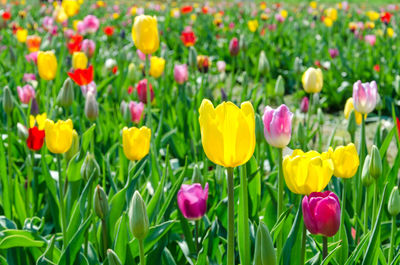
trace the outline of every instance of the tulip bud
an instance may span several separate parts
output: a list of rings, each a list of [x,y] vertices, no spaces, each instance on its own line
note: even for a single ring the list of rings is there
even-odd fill
[[[260,222],[259,226],[257,230],[255,248],[254,261],[254,265],[274,265],[277,263],[276,258],[276,254],[270,234],[270,233],[267,227],[264,223]]]
[[[347,130],[350,134],[350,135],[354,135],[355,132],[357,128],[356,118],[355,116],[355,112],[353,109],[350,113],[348,121]]]
[[[221,95],[221,101],[226,101],[227,99],[227,95],[224,89],[222,88],[220,89]]]
[[[373,177],[370,174],[370,163],[371,159],[370,155],[367,155],[365,159],[362,171],[362,182],[365,187],[369,187],[374,181]]]
[[[395,186],[392,191],[389,198],[388,207],[388,211],[390,215],[394,217],[397,216],[400,212],[400,193],[397,186]]]
[[[71,79],[69,78],[67,78],[64,82],[62,87],[61,88],[57,97],[57,101],[59,104],[60,105],[64,107],[68,107],[71,106],[74,100],[74,94],[73,83]]]
[[[101,173],[100,168],[93,154],[91,154],[88,152],[85,158],[80,171],[82,178],[87,182],[93,173],[94,178],[97,178],[100,174]]]
[[[285,86],[283,77],[280,75],[279,75],[276,81],[275,88],[275,92],[276,96],[280,97],[284,97],[283,96],[285,92]]]
[[[256,141],[259,142],[264,140],[264,125],[261,117],[257,112],[255,115],[255,125],[256,137]]]
[[[239,40],[235,37],[233,38],[232,38],[229,44],[229,51],[232,57],[233,56],[237,56],[240,50]]]
[[[111,265],[122,265],[122,263],[119,258],[118,256],[113,250],[109,249],[107,251],[108,264]]]
[[[369,167],[370,174],[372,177],[376,179],[379,178],[382,173],[382,161],[379,150],[374,144],[371,151],[370,169]]]
[[[14,105],[13,98],[10,90],[8,86],[6,86],[3,91],[3,108],[6,113],[9,114],[12,112]]]
[[[10,55],[10,60],[13,64],[14,63],[16,62],[16,58],[17,58],[15,53],[13,49],[11,49],[13,48],[9,46],[7,50],[8,50],[8,52]]]
[[[72,136],[72,143],[70,148],[65,154],[64,152],[64,157],[67,161],[71,160],[74,155],[79,151],[79,137],[76,131],[74,130],[73,129]]]
[[[32,98],[31,102],[31,106],[30,113],[31,115],[35,116],[39,114],[39,108],[36,98],[34,98],[36,97]]]
[[[193,47],[195,46],[191,46],[189,49],[189,55],[188,62],[189,66],[193,69],[197,67],[197,52],[195,48]]]
[[[258,69],[259,73],[262,74],[267,75],[270,70],[270,65],[268,60],[264,51],[261,51],[259,58]]]
[[[135,191],[134,195],[131,201],[129,212],[130,227],[133,234],[138,240],[143,240],[147,235],[149,231],[149,220],[147,214],[145,202],[143,200],[139,192]]]
[[[97,185],[95,189],[94,196],[93,201],[94,199],[93,206],[94,204],[94,209],[96,214],[100,219],[104,219],[107,215],[109,210],[108,199],[106,194],[103,189],[100,185]]]
[[[303,113],[307,113],[308,111],[309,105],[309,101],[308,97],[303,97],[300,104],[300,111]]]
[[[98,103],[97,103],[95,94],[91,92],[90,92],[86,95],[85,110],[85,114],[87,118],[91,121],[94,121],[98,116]]]
[[[18,138],[22,139],[25,142],[29,135],[29,133],[26,127],[22,124],[18,122],[17,125],[17,132]]]
[[[136,76],[135,71],[135,65],[132,63],[130,63],[128,67],[128,76],[129,80],[131,83],[135,83]]]
[[[201,173],[201,171],[197,164],[195,164],[193,168],[192,181],[192,183],[201,183],[202,187],[204,183],[204,179]]]

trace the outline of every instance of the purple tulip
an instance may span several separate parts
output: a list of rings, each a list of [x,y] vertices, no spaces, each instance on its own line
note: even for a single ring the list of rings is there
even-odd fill
[[[286,105],[282,104],[281,106],[276,109],[272,109],[270,106],[265,107],[263,118],[264,128],[264,134],[266,139],[269,144],[275,147],[279,148],[283,148],[287,146],[290,141],[291,137],[291,132],[293,112],[292,114],[289,109]]]
[[[232,38],[229,44],[229,51],[232,57],[233,56],[237,56],[240,50],[239,41],[235,36],[234,38]]]
[[[183,184],[178,192],[177,197],[179,209],[180,209],[184,217],[190,220],[197,220],[201,218],[205,214],[207,206],[208,192],[209,187],[207,182],[203,191],[203,189],[200,183],[195,183],[190,185]]]
[[[359,112],[363,114],[367,114],[373,111],[376,105],[377,101],[377,85],[375,81],[373,81],[369,83],[362,83],[359,79],[353,86],[353,94],[354,108]]]
[[[330,56],[332,59],[336,58],[339,54],[339,50],[336,48],[331,48],[333,49],[329,49],[329,52]]]
[[[174,77],[175,81],[179,84],[182,84],[188,80],[188,72],[187,65],[185,64],[178,64],[174,66]]]
[[[309,108],[309,101],[308,97],[303,97],[301,101],[300,107],[300,111],[303,113],[307,113]]]
[[[304,197],[302,201],[302,205],[303,217],[305,225],[309,232],[316,235],[321,235],[331,237],[335,235],[339,229],[340,225],[341,211],[339,200],[335,193],[328,191],[323,192],[314,192],[309,195]]]

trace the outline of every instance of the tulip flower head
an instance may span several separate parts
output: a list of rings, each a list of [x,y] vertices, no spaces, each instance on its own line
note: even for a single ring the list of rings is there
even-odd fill
[[[276,109],[272,109],[271,107],[267,106],[264,111],[263,119],[264,127],[264,134],[266,139],[269,144],[275,147],[279,148],[283,148],[287,146],[290,141],[291,137],[292,118],[293,116],[289,109],[286,105],[282,104],[281,106]]]
[[[28,33],[29,32],[25,29],[19,28],[21,29],[18,29],[16,33],[16,37],[18,41],[18,42],[23,43],[25,43],[27,39]]]
[[[194,45],[196,41],[196,37],[191,27],[186,27],[184,31],[181,34],[181,39],[183,43],[186,47],[189,47]]]
[[[57,60],[54,53],[51,51],[44,52],[40,51],[39,50],[37,60],[37,64],[39,75],[42,79],[49,81],[54,79],[56,75],[57,67]]]
[[[134,23],[132,29],[132,38],[135,45],[141,51],[146,54],[151,54],[158,50],[159,46],[159,38],[157,24],[157,18],[154,16],[140,15],[135,17]]]
[[[342,178],[349,178],[353,177],[356,173],[360,163],[358,154],[355,146],[352,142],[346,146],[340,146],[336,148],[332,154],[332,159],[334,166],[334,176]]]
[[[77,69],[72,72],[68,72],[68,75],[77,85],[82,86],[87,85],[93,81],[93,66],[91,65],[86,69]]]
[[[201,218],[205,214],[207,206],[208,193],[209,187],[207,182],[203,190],[201,183],[194,183],[196,184],[189,185],[183,184],[178,192],[177,196],[178,204],[180,210],[185,218],[191,220],[197,220]]]
[[[36,126],[30,128],[28,132],[29,134],[27,140],[26,139],[27,145],[30,150],[37,151],[41,149],[43,145],[45,136],[45,131],[43,130],[38,130],[40,129]]]
[[[188,80],[188,72],[187,65],[185,64],[178,64],[174,66],[174,77],[175,81],[179,84],[182,84]]]
[[[322,90],[323,82],[323,77],[321,69],[317,68],[309,67],[304,73],[302,77],[302,82],[304,90],[308,93],[317,93],[321,91]]]
[[[300,104],[300,111],[303,113],[307,113],[309,108],[309,101],[308,97],[303,97]]]
[[[151,83],[146,79],[144,79],[138,82],[136,89],[137,89],[137,93],[140,101],[146,104],[147,104],[147,89],[150,89],[150,98],[151,102],[153,101],[154,97],[154,92]]]
[[[88,59],[85,53],[83,52],[74,52],[72,58],[72,65],[73,69],[87,69]]]
[[[344,115],[346,119],[350,119],[349,118],[351,111],[354,111],[356,123],[359,125],[361,124],[362,120],[362,114],[354,109],[354,102],[352,97],[346,100],[344,111]],[[368,117],[367,116],[366,113],[364,118]]]
[[[85,33],[94,33],[98,30],[99,26],[99,20],[96,16],[92,15],[87,15],[83,20],[83,24],[85,31]]]
[[[139,123],[142,118],[144,117],[144,112],[143,114],[144,109],[144,105],[142,102],[138,102],[130,101],[128,107],[129,109],[131,114],[131,118],[134,123]]]
[[[87,57],[91,58],[93,56],[95,49],[96,46],[94,41],[89,39],[86,39],[82,41],[81,49],[87,56]]]
[[[123,150],[125,155],[128,159],[132,161],[136,161],[140,160],[148,154],[150,146],[151,130],[145,126],[140,128],[133,127],[129,128],[125,127],[122,132],[123,142]]]
[[[241,165],[247,162],[253,156],[255,145],[255,116],[253,107],[250,102],[246,102],[242,103],[240,108],[231,102],[223,102],[215,108],[209,99],[203,99],[202,103],[199,109],[200,114],[199,118],[202,141],[204,151],[209,159],[216,164],[229,168],[233,168]]]
[[[339,50],[336,48],[333,48],[329,49],[329,54],[332,59],[336,58],[339,54]]]
[[[309,195],[304,197],[302,201],[302,209],[303,213],[304,223],[309,232],[316,235],[321,235],[331,237],[335,235],[339,229],[340,223],[341,209],[338,197],[333,192],[329,191],[323,192],[314,192]]]
[[[60,120],[55,123],[52,120],[46,119],[44,128],[46,137],[46,145],[50,152],[57,154],[62,154],[66,152],[70,149],[72,143],[73,133],[73,125],[72,120],[69,119],[65,121]]]
[[[376,105],[377,101],[377,85],[375,81],[373,81],[369,83],[362,83],[359,79],[353,86],[353,96],[354,106],[356,110],[362,114],[367,114],[373,111]]]
[[[165,59],[159,57],[153,56],[152,56],[150,60],[150,67],[149,74],[154,77],[156,78],[160,77],[163,73],[165,66]]]
[[[36,35],[30,35],[32,36],[28,36],[26,40],[26,44],[30,53],[39,51],[41,43],[42,38]]]
[[[232,57],[233,56],[237,56],[240,50],[239,43],[239,42],[238,38],[234,37],[235,38],[232,38],[229,44],[229,51]]]
[[[247,24],[248,24],[248,27],[251,32],[255,32],[257,30],[258,26],[258,21],[256,20],[249,20]]]
[[[33,87],[30,85],[28,84],[22,87],[18,86],[17,89],[18,95],[21,102],[25,104],[29,104],[30,100],[34,97],[35,97],[35,91]]]

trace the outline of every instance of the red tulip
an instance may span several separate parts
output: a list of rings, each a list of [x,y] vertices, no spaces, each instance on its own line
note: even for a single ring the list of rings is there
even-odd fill
[[[146,104],[147,102],[147,87],[149,87],[150,91],[151,102],[152,101],[153,101],[154,96],[154,92],[151,84],[149,82],[149,85],[147,79],[144,79],[140,81],[139,82],[137,85],[137,91],[139,98],[140,101]]]
[[[193,7],[188,5],[187,6],[183,6],[181,9],[181,13],[183,14],[187,14],[193,11]]]
[[[93,81],[93,66],[91,65],[86,69],[75,69],[74,72],[68,72],[68,76],[77,84],[80,86],[87,85]]]
[[[35,127],[29,129],[29,135],[27,139],[27,145],[29,149],[36,151],[40,150],[43,145],[45,136],[45,131],[43,130],[39,130],[37,126],[33,126]]]
[[[7,21],[7,20],[11,19],[11,13],[6,11],[4,12],[3,12],[2,16],[3,20]]]
[[[187,27],[181,34],[181,39],[183,43],[186,47],[192,46],[194,45],[196,41],[196,37],[194,33],[190,27]]]
[[[231,56],[235,56],[238,55],[238,54],[240,50],[239,42],[238,38],[234,37],[235,38],[232,38],[229,44],[229,51],[231,55]]]
[[[114,27],[112,26],[106,26],[103,30],[106,35],[108,36],[112,36],[114,32]]]
[[[381,21],[386,24],[390,24],[389,23],[391,19],[392,14],[388,12],[385,12],[381,17]]]
[[[81,51],[83,36],[82,36],[78,34],[71,36],[71,37],[68,43],[67,42],[67,47],[69,51],[70,54],[73,54],[75,52]]]

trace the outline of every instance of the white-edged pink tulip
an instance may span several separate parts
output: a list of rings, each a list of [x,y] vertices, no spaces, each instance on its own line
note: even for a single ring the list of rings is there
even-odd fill
[[[276,109],[273,109],[269,106],[265,107],[263,118],[264,128],[264,134],[266,139],[269,144],[275,147],[279,148],[283,148],[287,146],[290,141],[291,137],[292,120],[293,114],[285,104],[283,104]]]
[[[376,105],[377,101],[377,85],[375,81],[363,83],[359,80],[353,85],[353,94],[354,108],[359,112],[363,114],[367,114],[373,111]]]

